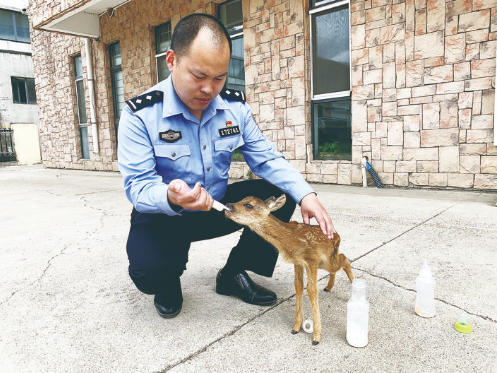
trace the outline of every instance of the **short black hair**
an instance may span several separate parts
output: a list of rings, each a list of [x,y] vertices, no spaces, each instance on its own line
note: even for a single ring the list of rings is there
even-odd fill
[[[182,18],[175,27],[173,33],[170,47],[175,53],[178,59],[183,56],[188,54],[191,45],[201,30],[205,27],[209,29],[213,34],[214,42],[221,44],[224,37],[228,41],[231,55],[232,51],[232,45],[230,36],[226,28],[220,20],[212,15],[200,13],[194,13]]]

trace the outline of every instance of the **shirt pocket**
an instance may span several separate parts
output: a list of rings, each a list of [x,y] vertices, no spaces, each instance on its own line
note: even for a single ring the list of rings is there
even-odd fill
[[[230,167],[232,155],[236,149],[244,145],[243,137],[240,135],[232,136],[232,137],[217,139],[214,140],[214,161],[216,168],[221,176],[226,177]]]
[[[187,144],[159,144],[154,146],[154,150],[156,158],[156,169],[158,174],[162,176],[165,183],[168,183],[175,179],[180,179],[184,181],[188,184],[191,184],[192,180],[192,163],[190,146]]]

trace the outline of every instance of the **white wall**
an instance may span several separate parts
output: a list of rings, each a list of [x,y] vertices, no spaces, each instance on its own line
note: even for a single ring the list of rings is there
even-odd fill
[[[33,104],[13,104],[13,98],[11,76],[17,77],[32,78],[34,77],[32,58],[31,55],[31,44],[4,40],[0,40],[0,126],[8,126],[14,123],[38,123],[37,106]],[[27,8],[29,0],[0,0],[0,8],[19,11],[23,8]]]
[[[15,77],[34,78],[32,58],[28,55],[12,53],[4,53],[0,52],[0,64],[1,68],[0,75],[0,126],[8,126],[13,123],[38,123],[37,105],[33,104],[23,104],[13,103],[13,97],[11,77]]]
[[[0,8],[4,8],[13,10],[17,10],[19,11],[23,8],[27,8],[29,4],[29,0],[0,0]]]
[[[37,125],[35,124],[12,124],[14,145],[18,162],[21,165],[29,165],[39,163],[41,162],[40,146]]]

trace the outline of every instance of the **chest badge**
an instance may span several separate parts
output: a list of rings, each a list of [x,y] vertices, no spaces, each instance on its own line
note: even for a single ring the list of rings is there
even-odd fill
[[[227,122],[227,127],[223,128],[220,128],[219,131],[220,136],[223,137],[231,136],[240,134],[240,131],[239,126],[232,126],[232,124],[231,122]]]
[[[227,127],[231,127],[232,125],[232,121],[227,121],[226,124]]]
[[[170,130],[163,132],[159,132],[159,136],[160,140],[170,143],[173,143],[177,141],[182,138],[182,136],[181,131],[175,131],[171,129]]]

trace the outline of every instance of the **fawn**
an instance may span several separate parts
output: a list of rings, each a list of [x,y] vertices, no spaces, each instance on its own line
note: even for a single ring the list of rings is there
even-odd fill
[[[324,290],[329,292],[334,285],[336,272],[343,268],[351,283],[354,278],[350,263],[344,254],[338,254],[340,237],[336,232],[332,240],[328,239],[322,232],[318,225],[309,225],[295,222],[285,223],[278,219],[270,213],[282,207],[287,202],[284,194],[278,198],[271,197],[264,201],[254,197],[247,197],[237,203],[227,205],[226,217],[240,224],[248,227],[257,234],[270,243],[278,250],[284,260],[294,264],[295,270],[296,307],[295,322],[292,332],[293,335],[299,332],[303,322],[302,296],[304,287],[303,274],[305,268],[307,275],[307,291],[311,304],[313,316],[313,345],[317,345],[320,341],[321,335],[321,328],[317,286],[318,269],[325,269],[331,274],[328,284]]]

